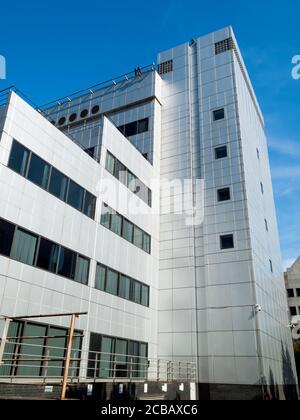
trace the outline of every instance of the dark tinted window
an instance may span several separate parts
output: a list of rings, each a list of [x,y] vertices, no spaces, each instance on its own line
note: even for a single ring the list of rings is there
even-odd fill
[[[123,225],[122,234],[123,238],[130,242],[132,242],[133,238],[133,224],[125,219],[123,221]]]
[[[143,236],[143,250],[149,254],[151,253],[151,240],[150,236],[146,233],[144,231]]]
[[[297,315],[297,311],[296,307],[290,307],[290,312],[291,316],[296,316]]]
[[[8,165],[9,167],[10,168],[19,173],[20,175],[25,176],[26,174],[28,164],[29,154],[30,154],[29,150],[24,147],[20,144],[18,142],[14,141],[12,146],[11,153]]]
[[[226,158],[228,156],[227,147],[228,146],[223,146],[215,148],[215,158],[217,159]]]
[[[289,298],[294,298],[294,290],[292,289],[288,289],[287,292]]]
[[[52,168],[50,182],[49,188],[49,192],[56,196],[58,198],[64,201],[65,202],[68,183],[68,178],[60,172],[54,168]]]
[[[218,190],[218,201],[221,202],[230,200],[231,196],[230,195],[230,188],[226,188]]]
[[[80,211],[82,210],[84,193],[84,189],[74,182],[75,181],[70,180],[69,186],[68,197],[67,201],[71,206]]]
[[[105,290],[105,285],[106,271],[106,267],[103,266],[99,264],[97,264],[96,272],[95,287],[97,289],[103,291]]]
[[[14,225],[10,223],[3,220],[0,220],[0,254],[6,256],[10,256],[10,255],[13,239],[15,227]]]
[[[213,111],[213,117],[214,121],[216,121],[221,120],[225,118],[225,112],[223,108],[218,110]]]
[[[114,176],[124,184],[127,185],[127,169],[120,161],[116,160],[115,165],[115,167]]]
[[[77,256],[75,274],[74,280],[79,283],[87,285],[88,284],[89,270],[89,259],[84,257],[80,255]]]
[[[45,239],[41,239],[39,249],[37,261],[37,267],[44,269],[53,273],[56,273],[58,260],[58,256],[59,246],[56,244],[52,242]]]
[[[141,300],[141,304],[145,306],[149,306],[149,287],[144,285],[142,285],[142,291]]]
[[[58,124],[60,126],[64,124],[65,124],[66,120],[66,119],[67,118],[63,117],[59,119]]]
[[[297,297],[300,297],[300,290],[298,287],[296,290]]]
[[[49,176],[50,166],[43,160],[37,156],[33,154],[32,153],[28,174],[28,179],[37,185],[43,188],[43,189],[47,189]]]
[[[108,269],[107,269],[106,288],[106,292],[117,296],[118,294],[118,273],[112,270]]]
[[[141,302],[141,284],[137,282],[133,282],[132,284],[133,290],[133,301],[136,303],[140,304]]]
[[[233,235],[225,235],[220,237],[221,247],[221,249],[229,249],[234,248],[234,240]]]
[[[147,118],[140,120],[129,123],[126,124],[118,127],[118,128],[122,133],[124,136],[129,137],[135,135],[140,134],[149,130],[149,120],[150,119]]]
[[[148,131],[149,127],[149,119],[148,118],[138,121],[138,134]]]
[[[14,238],[11,251],[11,258],[28,265],[33,265],[35,259],[37,242],[38,241],[38,237],[30,232],[19,227],[18,227],[15,232]]]
[[[58,274],[65,277],[72,279],[74,279],[75,274],[76,262],[76,253],[70,250],[63,247],[61,247],[60,252],[58,271]]]
[[[96,199],[97,198],[87,191],[85,193],[85,197],[83,211],[88,217],[93,218],[94,218],[95,214]]]
[[[130,298],[130,290],[131,282],[130,278],[127,277],[123,275],[120,275],[119,288],[119,296],[125,299],[129,300]]]

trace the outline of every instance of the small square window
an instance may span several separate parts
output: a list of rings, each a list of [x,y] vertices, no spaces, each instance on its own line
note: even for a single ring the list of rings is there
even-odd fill
[[[296,316],[297,314],[297,308],[295,307],[290,307],[290,312],[291,316]]]
[[[218,202],[222,202],[227,201],[231,199],[230,188],[222,188],[224,189],[219,189],[217,193],[218,193]]]
[[[228,157],[228,155],[227,146],[223,146],[215,148],[215,157],[216,159],[220,159]]]
[[[224,235],[220,237],[220,241],[221,249],[223,250],[230,249],[234,248],[234,238],[232,234],[230,235]]]
[[[294,296],[294,290],[292,289],[287,289],[287,292],[288,298],[294,298],[295,294]],[[298,288],[297,290],[299,290]]]
[[[225,111],[223,107],[222,109],[220,109],[213,111],[213,119],[214,121],[218,121],[224,119],[225,117]]]

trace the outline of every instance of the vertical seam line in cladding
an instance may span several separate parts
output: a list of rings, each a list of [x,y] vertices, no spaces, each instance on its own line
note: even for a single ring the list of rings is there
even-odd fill
[[[196,67],[196,75],[197,79],[195,85],[197,88],[197,96],[199,99],[198,80],[198,53],[197,42],[191,46],[187,46],[187,54],[189,62],[188,68],[189,70],[188,79],[189,87],[188,85],[189,93],[189,107],[190,131],[189,135],[190,139],[190,150],[192,187],[193,201],[193,205],[195,208],[196,200],[195,196],[194,173],[193,159],[194,155],[194,149],[193,145],[195,141],[195,134],[191,134],[194,132],[193,127],[193,117],[199,119],[199,106],[196,114],[192,113],[192,86],[193,75],[192,74],[194,68],[193,64],[195,59]],[[197,310],[198,306],[197,285],[196,257],[196,245],[195,241],[196,233],[196,228],[194,224],[193,228],[193,232],[194,266],[193,272],[194,278],[195,300],[195,306],[196,308],[194,312],[196,332],[195,335],[196,356],[197,378],[199,381],[199,374],[198,357],[199,353],[198,332],[199,328],[198,319],[198,314]],[[198,101],[197,103],[193,106],[197,106]]]
[[[248,203],[246,191],[245,181],[244,158],[243,153],[241,136],[240,119],[239,109],[238,94],[236,80],[236,74],[235,69],[234,56],[235,52],[233,50],[231,51],[232,61],[231,61],[233,76],[233,81],[235,94],[236,112],[237,125],[238,129],[238,143],[240,151],[241,161],[241,172],[243,179],[244,190],[245,198],[246,203]],[[256,340],[256,344],[257,358],[260,380],[264,377],[264,372],[262,346],[259,329],[259,323],[256,315],[255,317],[255,324],[256,328],[255,332]],[[251,253],[251,285],[253,296],[256,302],[257,300],[254,275],[252,245],[251,236],[249,239],[250,243]],[[248,206],[245,206],[245,211],[248,222],[249,222]],[[260,385],[263,386],[262,382]]]

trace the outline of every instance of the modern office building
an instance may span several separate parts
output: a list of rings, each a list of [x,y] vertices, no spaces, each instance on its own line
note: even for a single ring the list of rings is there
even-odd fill
[[[295,316],[300,315],[300,256],[289,269],[288,268],[284,274],[288,300],[288,304],[290,312],[291,317]]]
[[[0,115],[1,140],[0,145],[0,313],[10,317],[60,313],[89,312],[77,320],[76,329],[84,335],[76,339],[77,369],[82,377],[110,381],[122,378],[150,379],[145,372],[165,360],[179,367],[178,379],[183,381],[182,366],[196,366],[196,377],[185,375],[198,384],[198,398],[203,399],[262,398],[275,387],[277,397],[288,398],[286,387],[297,385],[285,293],[264,121],[232,29],[229,27],[158,54],[158,67],[139,68],[133,73],[60,99],[37,109],[12,91]],[[9,334],[18,337],[21,345],[28,335],[48,337],[52,331],[67,335],[68,322],[64,317],[33,320],[13,320]],[[29,361],[4,367],[5,375],[23,375],[33,370]],[[8,356],[16,360],[20,346]],[[62,367],[57,360],[57,366],[52,377],[58,374]],[[34,367],[37,376],[46,366]]]

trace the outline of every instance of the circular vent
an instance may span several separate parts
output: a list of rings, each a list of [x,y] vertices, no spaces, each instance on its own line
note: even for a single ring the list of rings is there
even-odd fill
[[[76,120],[77,116],[77,115],[78,114],[74,113],[70,115],[69,120],[70,122],[74,122]]]
[[[93,113],[91,114],[97,114],[99,112],[100,108],[98,105],[97,105],[93,107],[91,112]]]
[[[89,110],[85,109],[81,112],[80,117],[83,118],[87,117],[88,113],[88,111]]]
[[[61,117],[58,122],[59,127],[60,126],[64,124],[65,124],[66,120],[66,118],[65,117]]]

